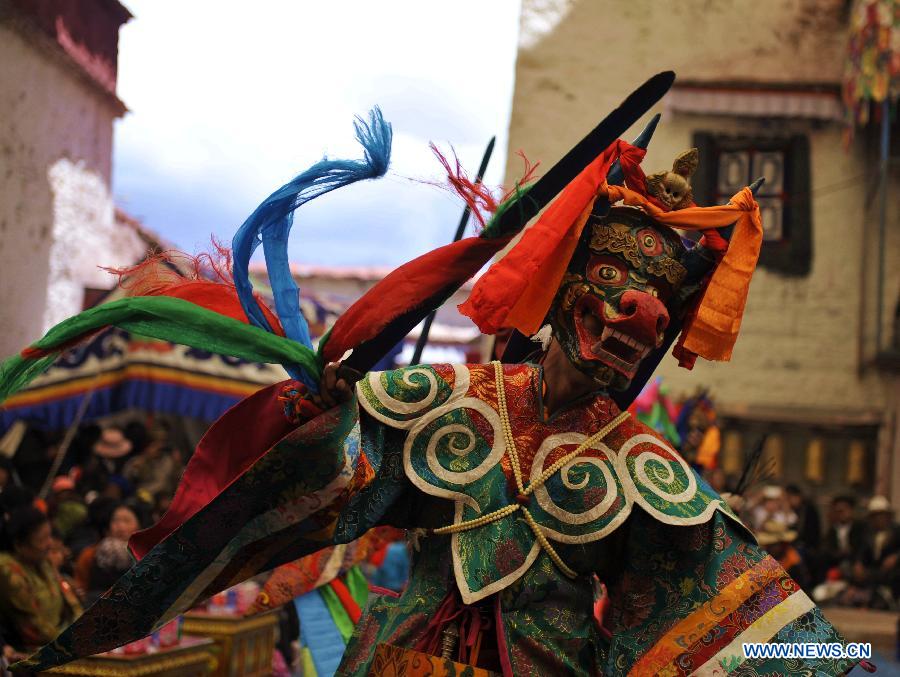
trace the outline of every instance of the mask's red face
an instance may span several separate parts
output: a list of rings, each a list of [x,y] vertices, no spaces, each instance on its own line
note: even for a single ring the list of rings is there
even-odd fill
[[[612,209],[604,219],[591,217],[549,314],[555,336],[574,365],[599,383],[619,390],[627,388],[645,357],[662,343],[686,270],[678,260],[685,250],[675,233],[659,226],[640,210],[622,207]]]

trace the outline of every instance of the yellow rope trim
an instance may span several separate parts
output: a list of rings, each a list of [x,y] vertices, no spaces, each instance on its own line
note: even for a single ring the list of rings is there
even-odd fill
[[[557,461],[548,468],[532,483],[525,489],[524,494],[528,495],[541,486],[547,481],[560,469],[594,444],[602,439],[630,416],[629,412],[626,411],[621,413],[614,419],[599,431],[587,439],[574,450]]]
[[[528,508],[522,507],[522,510],[528,524],[532,530],[538,542],[557,567],[569,578],[573,578],[577,577],[577,573],[566,565],[550,543],[541,529],[532,516]]]
[[[510,423],[505,390],[504,377],[502,365],[499,361],[494,361],[495,380],[498,400],[498,410],[503,430],[517,488],[520,494],[525,493],[524,485],[516,446]]]
[[[574,450],[550,466],[532,483],[526,489],[524,486],[518,454],[509,418],[502,365],[498,360],[491,363],[494,367],[498,404],[498,410],[516,484],[520,495],[528,496],[546,483],[553,474],[611,432],[630,416],[627,411],[621,413],[596,433],[588,438]],[[577,578],[577,573],[565,564],[531,514],[527,507],[517,503],[509,505],[477,518],[435,529],[432,533],[439,535],[456,533],[473,529],[501,519],[521,509],[525,519],[535,536],[539,544],[558,568],[569,578]]]
[[[517,511],[521,506],[517,504],[512,504],[477,518],[439,528],[433,530],[433,534],[443,534],[454,533],[469,530],[500,519]]]

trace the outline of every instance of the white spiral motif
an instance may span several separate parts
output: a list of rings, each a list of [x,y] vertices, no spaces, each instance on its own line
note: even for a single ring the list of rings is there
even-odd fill
[[[425,493],[464,502],[480,513],[481,509],[476,500],[461,491],[454,491],[441,485],[450,484],[462,488],[480,479],[499,463],[506,450],[506,446],[499,415],[490,405],[476,398],[464,398],[445,403],[415,420],[407,436],[404,446],[404,466],[408,478]],[[460,457],[470,453],[475,449],[478,435],[475,430],[460,423],[449,423],[428,436],[425,457],[428,468],[441,482],[437,483],[421,476],[412,463],[412,450],[426,428],[445,414],[463,410],[472,410],[482,415],[491,426],[493,433],[493,444],[487,456],[475,467],[463,472],[453,471],[441,465],[437,457],[437,446],[440,440],[448,435],[466,435],[465,445],[450,444],[450,451]]]
[[[568,489],[576,491],[585,489],[591,481],[588,473],[578,482],[573,482],[570,476],[571,471],[579,464],[588,464],[596,466],[601,472],[606,488],[606,495],[597,505],[583,512],[575,513],[565,510],[553,501],[544,485],[539,486],[534,492],[535,499],[544,511],[566,524],[577,525],[588,523],[604,516],[613,505],[619,494],[617,485],[608,463],[594,456],[581,456],[573,459],[559,469],[564,486]],[[551,451],[563,445],[578,445],[586,439],[586,435],[579,433],[562,433],[545,439],[535,456],[531,469],[530,482],[534,483],[544,471],[544,464]],[[613,453],[600,442],[596,448],[603,451],[608,459]]]
[[[444,437],[453,436],[448,446],[450,451],[458,457],[465,456],[475,448],[477,438],[473,430],[461,424],[449,424],[438,429],[429,439],[426,450],[426,460],[429,467],[436,476],[448,482],[457,483],[456,476],[460,473],[449,470],[442,465],[437,457],[437,446]],[[463,435],[466,440],[465,445],[461,447],[454,444],[459,435]]]
[[[392,427],[402,429],[411,429],[416,422],[415,415],[420,414],[433,406],[439,392],[438,376],[432,369],[425,367],[403,369],[402,382],[413,388],[422,388],[421,384],[416,383],[411,379],[414,374],[422,374],[428,382],[428,391],[422,399],[412,402],[403,401],[389,395],[381,381],[381,376],[391,372],[370,372],[365,379],[357,384],[357,392],[361,406],[374,418]],[[450,396],[441,406],[444,406],[463,397],[469,389],[470,375],[465,365],[453,365],[454,373],[454,382]],[[371,403],[362,387],[364,382],[368,385],[375,401]],[[394,416],[406,417],[410,416],[409,420],[394,418]],[[450,386],[442,378],[441,383]]]
[[[399,400],[389,395],[382,384],[381,379],[383,372],[370,372],[367,376],[369,384],[375,396],[381,404],[394,413],[406,415],[417,413],[426,409],[433,403],[438,393],[438,385],[436,376],[433,370],[422,367],[403,370],[402,382],[413,388],[422,388],[421,383],[414,382],[411,377],[415,374],[423,375],[427,380],[429,389],[424,398],[416,402],[408,402]]]
[[[636,445],[642,443],[648,443],[654,447],[664,450],[670,454],[672,458],[666,459],[658,451],[649,450],[639,453],[635,459],[633,477],[646,489],[662,499],[675,503],[685,503],[691,500],[697,493],[697,485],[696,478],[685,460],[655,437],[647,434],[641,434],[630,439],[619,451],[620,459],[627,461],[628,453]],[[661,488],[658,483],[669,485],[677,479],[675,465],[681,469],[687,480],[687,487],[676,494]],[[653,469],[648,472],[648,464],[655,461]],[[653,474],[652,480],[649,473]]]

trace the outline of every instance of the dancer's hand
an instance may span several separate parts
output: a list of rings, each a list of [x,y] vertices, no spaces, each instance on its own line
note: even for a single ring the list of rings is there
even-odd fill
[[[727,492],[720,493],[720,495],[734,512],[739,513],[746,507],[746,502],[743,496]]]
[[[346,368],[342,368],[340,363],[330,363],[324,368],[318,395],[310,397],[315,404],[323,409],[329,409],[350,399],[352,395],[355,372]]]

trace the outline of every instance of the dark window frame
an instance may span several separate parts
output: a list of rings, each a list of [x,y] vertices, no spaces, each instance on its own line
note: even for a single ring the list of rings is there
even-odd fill
[[[786,196],[783,217],[783,240],[764,242],[760,254],[759,265],[773,272],[786,276],[806,276],[810,273],[813,255],[810,192],[811,181],[809,140],[806,135],[793,135],[785,137],[774,137],[738,136],[699,131],[693,133],[693,146],[699,148],[699,166],[691,181],[695,200],[701,206],[714,204],[718,177],[718,160],[720,153],[748,148],[760,151],[771,150],[782,150],[785,155],[785,173],[783,191]]]

